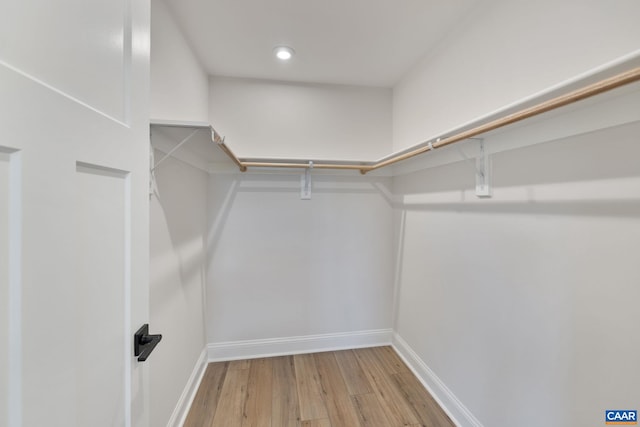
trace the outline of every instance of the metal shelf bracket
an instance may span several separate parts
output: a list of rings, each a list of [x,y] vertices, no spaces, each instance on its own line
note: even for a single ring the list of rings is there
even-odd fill
[[[311,171],[313,168],[313,162],[309,160],[309,164],[304,173],[301,177],[301,200],[311,200]]]
[[[491,159],[485,148],[484,140],[480,139],[479,155],[476,159],[476,187],[475,192],[477,197],[487,198],[492,196],[491,175]]]

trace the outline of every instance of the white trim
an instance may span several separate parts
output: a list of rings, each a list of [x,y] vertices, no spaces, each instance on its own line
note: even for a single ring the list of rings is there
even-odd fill
[[[124,406],[125,426],[129,427],[133,425],[132,415],[136,408],[133,398],[134,388],[133,379],[134,361],[131,336],[133,330],[132,323],[132,297],[133,291],[132,284],[133,264],[132,239],[133,213],[132,190],[132,181],[131,174],[121,175],[123,172],[110,168],[76,162],[77,172],[87,172],[97,175],[108,174],[105,176],[113,176],[124,179],[124,204],[123,263],[124,268],[123,283],[124,319],[123,343],[124,351],[122,355],[124,364]],[[83,171],[83,167],[88,169]]]
[[[459,427],[484,427],[481,423],[464,405],[432,370],[427,365],[409,345],[396,333],[394,333],[392,346],[422,384],[430,393],[440,406]]]
[[[183,426],[190,408],[192,404],[205,372],[207,364],[206,349],[203,349],[195,365],[193,370],[170,418],[167,424],[167,427],[179,427]]]
[[[391,329],[372,330],[289,337],[240,341],[213,343],[207,344],[209,362],[218,361],[237,360],[286,355],[308,353],[390,345],[393,334]]]
[[[8,362],[9,368],[8,379],[9,385],[8,408],[8,426],[13,427],[22,426],[23,403],[22,398],[22,359],[22,315],[22,277],[23,261],[22,257],[23,229],[22,201],[23,193],[22,173],[23,169],[22,152],[3,149],[1,151],[10,153],[9,158],[9,231],[9,299],[8,303],[9,315],[9,343]]]
[[[155,118],[150,118],[150,125],[155,126],[183,127],[192,128],[206,128],[210,129],[211,125],[209,123],[201,121],[188,121],[174,120],[170,120]]]

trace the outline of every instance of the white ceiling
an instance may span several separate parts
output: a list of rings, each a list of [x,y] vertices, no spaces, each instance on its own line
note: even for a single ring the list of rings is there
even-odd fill
[[[209,74],[214,75],[322,83],[391,87],[447,33],[456,29],[462,19],[479,0],[165,0],[181,28]],[[277,62],[271,50],[280,43],[296,49],[296,56],[288,63]]]

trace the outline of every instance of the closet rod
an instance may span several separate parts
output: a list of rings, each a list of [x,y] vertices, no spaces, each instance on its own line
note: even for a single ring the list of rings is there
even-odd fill
[[[414,157],[423,153],[474,137],[479,135],[514,123],[588,98],[640,80],[640,67],[631,70],[600,81],[533,106],[505,116],[468,130],[446,137],[423,143],[427,145],[390,158],[361,169],[362,174]]]
[[[246,167],[265,167],[272,168],[270,167],[289,168],[308,168],[310,163],[296,163],[274,162],[241,162],[242,165]],[[361,164],[344,164],[322,163],[316,163],[314,160],[313,165],[313,169],[325,169],[348,170],[362,170],[363,168],[368,166]]]
[[[639,67],[605,79],[579,89],[507,115],[465,131],[450,136],[438,138],[418,144],[419,148],[415,148],[408,152],[375,162],[368,162],[357,164],[350,164],[342,162],[320,163],[314,163],[312,168],[317,169],[359,170],[362,174],[409,159],[429,151],[465,140],[479,135],[550,111],[603,93],[634,82],[640,81],[640,67]],[[237,158],[233,152],[224,144],[224,140],[214,131],[214,139],[239,168],[243,172],[250,167],[275,168],[295,168],[304,169],[309,167],[308,163],[284,162],[263,162],[243,161]]]

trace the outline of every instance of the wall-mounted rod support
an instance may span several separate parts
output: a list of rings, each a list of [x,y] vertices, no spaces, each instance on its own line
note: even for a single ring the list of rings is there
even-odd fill
[[[227,155],[239,168],[240,172],[246,172],[247,168],[237,157],[232,151],[231,149],[227,147],[225,143],[224,138],[220,137],[220,136],[215,129],[211,128],[212,138]]]
[[[311,171],[315,164],[311,161],[309,161],[308,166],[305,171],[301,178],[301,200],[311,200]]]
[[[481,138],[479,141],[480,147],[479,154],[475,161],[476,183],[476,196],[485,198],[487,197],[491,197],[492,192],[491,183],[491,159],[485,148],[484,142]]]

